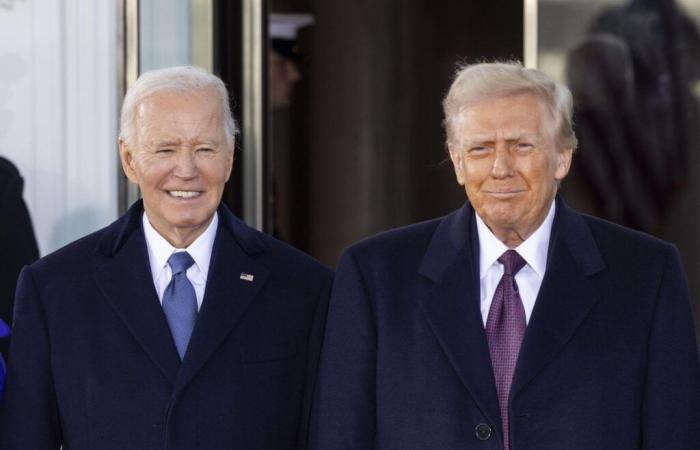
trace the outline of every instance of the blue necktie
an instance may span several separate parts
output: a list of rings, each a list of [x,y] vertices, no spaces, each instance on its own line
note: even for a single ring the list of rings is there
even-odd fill
[[[162,306],[175,344],[181,359],[184,358],[195,323],[198,310],[196,297],[194,289],[186,274],[187,269],[195,262],[188,252],[176,252],[171,255],[168,262],[172,270],[172,278],[164,292]]]

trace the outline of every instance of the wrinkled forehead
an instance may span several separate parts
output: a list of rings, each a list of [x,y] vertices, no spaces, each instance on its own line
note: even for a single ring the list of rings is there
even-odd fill
[[[554,117],[553,113],[545,100],[532,93],[524,92],[490,97],[485,96],[463,104],[455,115],[448,122],[451,141],[472,140],[485,140],[500,138],[512,140],[520,137],[541,134],[551,138],[553,129]]]
[[[183,91],[175,90],[166,90],[154,92],[141,100],[137,106],[137,119],[146,120],[151,120],[155,118],[166,117],[171,119],[179,115],[189,118],[208,118],[214,116],[218,116],[223,117],[223,105],[215,89],[211,88],[204,88],[200,89]]]
[[[162,140],[163,139],[191,139],[201,136],[220,136],[225,134],[223,106],[215,91],[207,89],[183,92],[175,91],[164,91],[155,93],[142,100],[137,107],[137,111],[135,123],[137,134],[143,138]]]
[[[553,119],[552,111],[544,100],[533,94],[527,93],[504,95],[480,98],[463,104],[451,121],[452,131],[456,132],[485,133],[494,132],[504,126],[512,130],[521,130],[530,129],[535,125],[537,129],[547,126]]]

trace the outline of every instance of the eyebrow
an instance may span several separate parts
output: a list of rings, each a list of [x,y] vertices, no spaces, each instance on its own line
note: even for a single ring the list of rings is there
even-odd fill
[[[474,135],[463,140],[463,143],[469,145],[491,143],[497,140],[495,135],[491,134],[492,135]],[[524,139],[536,139],[538,135],[530,133],[515,133],[505,136],[505,141],[516,141]]]
[[[159,141],[155,142],[154,146],[157,147],[164,147],[175,146],[180,145],[180,142],[176,140],[162,140],[164,141]]]
[[[151,145],[158,148],[178,146],[183,145],[182,140],[162,140],[160,141],[156,141]],[[204,139],[195,141],[192,145],[199,146],[210,146],[214,147],[220,144],[217,139]]]

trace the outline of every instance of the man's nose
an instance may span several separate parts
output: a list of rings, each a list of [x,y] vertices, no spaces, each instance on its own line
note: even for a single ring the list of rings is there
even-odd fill
[[[491,173],[494,178],[506,178],[513,175],[513,156],[509,150],[506,143],[497,143],[495,148],[493,164]]]
[[[191,178],[197,175],[198,170],[197,167],[195,153],[192,151],[185,150],[178,152],[176,159],[176,163],[174,171],[175,175],[181,178]]]

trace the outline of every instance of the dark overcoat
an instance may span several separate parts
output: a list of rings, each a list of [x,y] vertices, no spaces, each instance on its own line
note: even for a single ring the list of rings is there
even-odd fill
[[[700,450],[700,370],[686,282],[676,248],[657,239],[572,211],[559,199],[550,242],[547,269],[521,347],[510,394],[511,450]],[[311,438],[313,450],[503,450],[502,426],[493,373],[480,309],[478,240],[473,209],[468,205],[446,217],[384,233],[348,248],[337,268],[322,353]]]
[[[12,323],[13,308],[15,291],[17,280],[22,267],[35,261],[39,257],[37,245],[29,213],[23,198],[23,179],[15,166],[5,158],[0,157],[0,319],[8,324]],[[0,353],[6,355],[10,339],[0,339]]]
[[[219,208],[219,221],[204,297],[186,355],[181,363],[154,287],[142,225],[142,204],[139,200],[119,221],[46,257],[24,269],[20,277],[5,396],[0,405],[0,449],[6,450],[87,450],[193,450],[240,449],[271,450],[305,448],[310,398],[323,330],[332,275],[329,269],[290,247],[243,224],[224,205]]]

